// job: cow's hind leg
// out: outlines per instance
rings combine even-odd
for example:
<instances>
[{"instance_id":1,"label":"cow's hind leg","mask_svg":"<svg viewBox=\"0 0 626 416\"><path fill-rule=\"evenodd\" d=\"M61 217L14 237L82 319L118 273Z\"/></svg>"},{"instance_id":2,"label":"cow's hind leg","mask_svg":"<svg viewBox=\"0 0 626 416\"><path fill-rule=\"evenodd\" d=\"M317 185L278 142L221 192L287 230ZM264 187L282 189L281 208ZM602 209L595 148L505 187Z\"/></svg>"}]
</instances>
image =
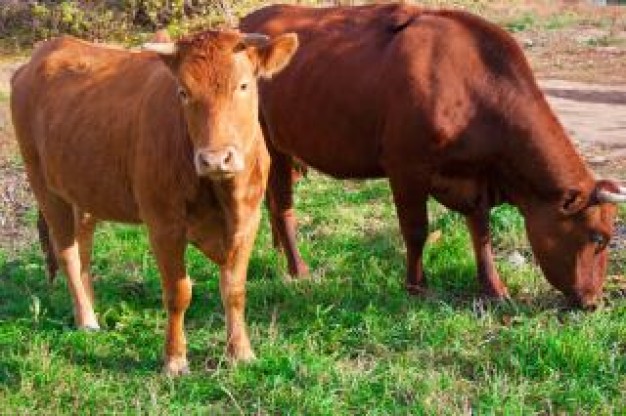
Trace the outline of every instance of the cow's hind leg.
<instances>
[{"instance_id":1,"label":"cow's hind leg","mask_svg":"<svg viewBox=\"0 0 626 416\"><path fill-rule=\"evenodd\" d=\"M81 280L92 305L95 305L95 298L93 288L92 277L90 269L93 244L93 238L97 221L90 215L79 210L75 210L75 221L76 233L79 246L79 250L81 269Z\"/></svg>"},{"instance_id":2,"label":"cow's hind leg","mask_svg":"<svg viewBox=\"0 0 626 416\"><path fill-rule=\"evenodd\" d=\"M406 288L409 293L415 295L420 295L426 293L426 279L424 273L422 260L423 250L428 234L427 201L428 196L425 187L416 184L412 174L399 177L390 176L390 182L401 230L407 249L407 261Z\"/></svg>"},{"instance_id":3,"label":"cow's hind leg","mask_svg":"<svg viewBox=\"0 0 626 416\"><path fill-rule=\"evenodd\" d=\"M52 283L55 279L59 268L53 246L50 237L50 233L48 225L40 209L38 212L38 218L37 225L40 244L45 257L46 265L49 281Z\"/></svg>"},{"instance_id":4,"label":"cow's hind leg","mask_svg":"<svg viewBox=\"0 0 626 416\"><path fill-rule=\"evenodd\" d=\"M495 265L491 240L490 236L489 217L489 209L482 207L477 209L466 217L466 221L471 237L477 265L477 279L481 287L481 292L486 296L501 299L508 297L508 292L506 287L500 278Z\"/></svg>"},{"instance_id":5,"label":"cow's hind leg","mask_svg":"<svg viewBox=\"0 0 626 416\"><path fill-rule=\"evenodd\" d=\"M160 271L163 294L163 302L168 314L166 331L164 372L168 375L174 376L189 373L186 351L186 340L184 332L184 315L190 303L192 294L191 283L184 264L184 256L186 244L185 231L174 227L161 226L163 227L149 227L150 242Z\"/></svg>"},{"instance_id":6,"label":"cow's hind leg","mask_svg":"<svg viewBox=\"0 0 626 416\"><path fill-rule=\"evenodd\" d=\"M58 264L67 277L68 286L73 301L75 321L78 328L95 330L99 328L93 307L91 288L84 285L81 277L82 271L80 248L80 243L75 222L74 210L72 206L51 192L40 193L37 195L41 210L49 229L52 244Z\"/></svg>"},{"instance_id":7,"label":"cow's hind leg","mask_svg":"<svg viewBox=\"0 0 626 416\"><path fill-rule=\"evenodd\" d=\"M270 197L269 190L267 190L265 196L265 203L269 213L270 227L272 238L272 242L273 246L277 251L282 252L283 248L278 230L278 226L276 223L276 216L273 214L272 209L270 202Z\"/></svg>"},{"instance_id":8,"label":"cow's hind leg","mask_svg":"<svg viewBox=\"0 0 626 416\"><path fill-rule=\"evenodd\" d=\"M293 205L293 194L294 176L293 165L290 156L284 154L271 149L270 152L272 159L272 163L270 168L269 183L267 194L271 219L272 232L273 236L278 237L280 243L285 250L289 274L294 277L304 277L308 275L309 271L308 267L302 259L297 247L296 236L296 232L297 222Z\"/></svg>"}]
</instances>

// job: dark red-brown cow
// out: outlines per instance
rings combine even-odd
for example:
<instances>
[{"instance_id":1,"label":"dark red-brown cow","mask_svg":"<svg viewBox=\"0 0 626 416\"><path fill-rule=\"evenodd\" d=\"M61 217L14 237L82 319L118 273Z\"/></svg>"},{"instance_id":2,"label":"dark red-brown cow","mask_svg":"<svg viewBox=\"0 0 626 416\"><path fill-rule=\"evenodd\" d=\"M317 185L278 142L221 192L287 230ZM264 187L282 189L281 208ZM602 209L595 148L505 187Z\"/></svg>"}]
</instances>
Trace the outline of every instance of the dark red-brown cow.
<instances>
[{"instance_id":1,"label":"dark red-brown cow","mask_svg":"<svg viewBox=\"0 0 626 416\"><path fill-rule=\"evenodd\" d=\"M546 102L518 45L506 32L476 16L458 11L430 10L404 5L374 5L358 7L314 8L271 5L244 18L241 28L274 35L296 31L301 45L288 69L261 87L261 110L272 158L269 187L269 199L274 231L287 253L289 272L298 276L308 271L296 248L291 173L294 158L337 178L389 178L407 251L407 289L418 294L426 285L422 265L422 252L427 234L426 200L430 194L446 206L465 214L476 254L479 281L485 294L496 297L508 296L494 265L488 226L489 208L506 200L520 208L533 251L548 280L578 305L592 306L602 290L607 260L606 246L612 234L617 207L611 203L625 199L613 182L595 180Z\"/></svg>"},{"instance_id":2,"label":"dark red-brown cow","mask_svg":"<svg viewBox=\"0 0 626 416\"><path fill-rule=\"evenodd\" d=\"M99 220L146 224L162 278L164 304L168 313L165 353L165 372L174 375L187 372L186 344L183 329L184 315L191 298L191 283L184 264L186 242L191 242L220 267L220 289L226 316L228 355L236 361L254 358L244 321L245 285L248 262L257 230L269 166L269 158L258 121L257 76L268 77L284 67L297 47L297 36L288 34L273 38L228 31L208 31L173 43L151 44L144 53L93 45L67 36L42 44L12 79L11 107L15 130L33 192L46 222L40 220L40 230L45 244L48 225L56 259L67 276L78 328L98 328L89 268L94 225Z\"/></svg>"}]
</instances>

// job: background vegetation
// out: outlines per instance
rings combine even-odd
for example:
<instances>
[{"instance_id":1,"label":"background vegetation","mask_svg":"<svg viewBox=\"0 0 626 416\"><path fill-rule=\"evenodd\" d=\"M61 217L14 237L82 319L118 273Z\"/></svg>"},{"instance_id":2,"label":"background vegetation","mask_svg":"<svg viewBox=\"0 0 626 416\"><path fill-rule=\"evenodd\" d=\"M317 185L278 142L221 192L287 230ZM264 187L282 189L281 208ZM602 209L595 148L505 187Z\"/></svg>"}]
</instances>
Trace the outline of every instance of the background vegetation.
<instances>
[{"instance_id":1,"label":"background vegetation","mask_svg":"<svg viewBox=\"0 0 626 416\"><path fill-rule=\"evenodd\" d=\"M31 44L36 41L61 34L69 34L94 40L113 39L123 41L131 40L138 32L151 31L168 26L184 25L199 17L206 24L225 17L232 13L232 8L226 0L95 0L91 1L77 0L56 0L27 2L21 1L3 0L0 16L0 33L13 38L15 43L22 46Z\"/></svg>"},{"instance_id":2,"label":"background vegetation","mask_svg":"<svg viewBox=\"0 0 626 416\"><path fill-rule=\"evenodd\" d=\"M236 18L254 9L271 2L259 0L30 0L0 0L0 37L5 48L10 46L14 49L27 48L37 41L62 34L70 34L92 40L104 40L135 43L159 28L166 28L175 36L197 28L224 23L236 23ZM414 3L428 7L448 7L461 8L485 15L515 32L535 27L555 28L581 21L598 22L597 16L588 13L589 9L579 9L577 1L534 0L530 2L523 0L425 0ZM371 3L375 0L285 0L281 3L324 5L334 4L341 5ZM563 14L563 4L568 8ZM604 19L604 24L610 23Z\"/></svg>"}]
</instances>

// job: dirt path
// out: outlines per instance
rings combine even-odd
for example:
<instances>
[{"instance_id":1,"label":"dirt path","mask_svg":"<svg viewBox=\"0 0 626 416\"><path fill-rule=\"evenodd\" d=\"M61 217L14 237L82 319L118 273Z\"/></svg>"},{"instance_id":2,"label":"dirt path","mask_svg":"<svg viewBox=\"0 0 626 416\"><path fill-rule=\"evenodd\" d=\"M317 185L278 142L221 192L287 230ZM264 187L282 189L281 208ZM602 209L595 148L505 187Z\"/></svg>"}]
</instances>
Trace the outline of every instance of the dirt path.
<instances>
[{"instance_id":1,"label":"dirt path","mask_svg":"<svg viewBox=\"0 0 626 416\"><path fill-rule=\"evenodd\" d=\"M14 61L4 62L0 61L0 155L3 155L7 152L2 152L4 146L12 146L11 140L6 139L12 135L12 129L10 123L10 115L8 109L9 85L11 76L21 63L20 61Z\"/></svg>"},{"instance_id":2,"label":"dirt path","mask_svg":"<svg viewBox=\"0 0 626 416\"><path fill-rule=\"evenodd\" d=\"M607 86L555 80L541 81L542 87L550 103L582 153L593 168L598 174L613 175L626 181L626 86Z\"/></svg>"},{"instance_id":3,"label":"dirt path","mask_svg":"<svg viewBox=\"0 0 626 416\"><path fill-rule=\"evenodd\" d=\"M598 175L621 179L626 183L626 86L608 86L557 80L542 80L541 85L548 99L579 149ZM10 76L19 65L19 62L0 62L0 247L11 252L34 240L34 226L27 226L26 214L33 202L27 187L24 173L18 162L8 109L8 96Z\"/></svg>"},{"instance_id":4,"label":"dirt path","mask_svg":"<svg viewBox=\"0 0 626 416\"><path fill-rule=\"evenodd\" d=\"M0 248L7 251L11 254L35 240L35 227L28 225L27 216L33 201L30 191L27 185L24 170L20 165L15 142L13 138L13 131L10 119L9 104L9 83L11 75L19 66L21 62L13 61L0 61Z\"/></svg>"}]
</instances>

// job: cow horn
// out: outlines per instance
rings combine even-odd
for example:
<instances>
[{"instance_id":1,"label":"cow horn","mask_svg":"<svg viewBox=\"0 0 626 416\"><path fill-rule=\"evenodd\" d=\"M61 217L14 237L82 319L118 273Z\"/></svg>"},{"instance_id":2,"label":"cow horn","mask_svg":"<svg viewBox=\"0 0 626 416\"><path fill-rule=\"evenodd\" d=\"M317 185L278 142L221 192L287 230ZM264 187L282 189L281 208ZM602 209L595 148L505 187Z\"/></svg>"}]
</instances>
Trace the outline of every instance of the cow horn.
<instances>
[{"instance_id":1,"label":"cow horn","mask_svg":"<svg viewBox=\"0 0 626 416\"><path fill-rule=\"evenodd\" d=\"M626 189L620 187L618 193L602 189L597 192L597 197L598 201L602 202L615 203L622 203L626 202Z\"/></svg>"},{"instance_id":2,"label":"cow horn","mask_svg":"<svg viewBox=\"0 0 626 416\"><path fill-rule=\"evenodd\" d=\"M161 55L175 55L178 50L176 43L170 42L164 43L146 43L141 46L144 51L149 51L157 53Z\"/></svg>"},{"instance_id":3,"label":"cow horn","mask_svg":"<svg viewBox=\"0 0 626 416\"><path fill-rule=\"evenodd\" d=\"M262 47L267 45L270 41L270 37L266 35L258 33L243 33L241 42L247 46L258 47Z\"/></svg>"}]
</instances>

